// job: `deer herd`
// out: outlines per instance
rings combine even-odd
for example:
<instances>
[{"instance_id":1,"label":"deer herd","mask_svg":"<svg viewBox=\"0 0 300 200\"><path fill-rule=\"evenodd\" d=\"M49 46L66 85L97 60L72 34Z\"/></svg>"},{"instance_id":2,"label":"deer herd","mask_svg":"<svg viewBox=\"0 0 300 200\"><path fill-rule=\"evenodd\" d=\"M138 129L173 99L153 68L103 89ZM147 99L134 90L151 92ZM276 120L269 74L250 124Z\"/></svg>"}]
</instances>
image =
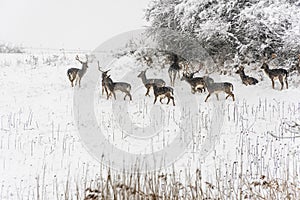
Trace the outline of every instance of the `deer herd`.
<instances>
[{"instance_id":1,"label":"deer herd","mask_svg":"<svg viewBox=\"0 0 300 200\"><path fill-rule=\"evenodd\" d=\"M182 71L181 81L186 81L191 87L191 93L194 94L198 92L202 93L207 91L208 94L205 100L205 103L212 94L216 95L217 100L219 100L219 93L227 93L226 99L230 97L235 101L235 97L233 93L233 84L228 82L216 82L208 76L198 77L193 76L200 71L188 72L187 71L180 63L178 55L173 54L172 56L170 65L168 71L171 86L175 85L176 76L180 77L180 72ZM164 98L168 98L167 103L168 105L171 99L174 107L175 106L174 95L174 88L166 86L166 82L164 80L155 78L147 78L146 73L147 69L138 73L137 77L140 78L146 89L146 93L145 96L149 96L151 88L153 89L154 99L154 105L159 97L161 104ZM114 82L108 74L110 70L102 71L98 60L98 69L102 74L102 94L106 93L107 100L112 96L116 99L115 91L120 91L125 94L124 99L128 96L131 102L132 99L131 90L131 84L124 82ZM281 85L281 90L284 88L284 82L288 90L288 71L282 68L270 69L267 62L263 61L261 68L271 80L273 90L275 87L275 80L278 79ZM80 86L81 80L87 71L88 65L88 58L86 55L86 62L81 61L78 54L75 59L82 65L82 69L74 68L67 69L67 74L73 88L75 80L75 87L78 81L79 88ZM239 67L235 74L239 74L243 84L247 86L250 85L256 85L259 81L255 78L246 75L243 66L239 66ZM299 62L298 64L300 68L300 54L299 57Z\"/></svg>"}]
</instances>

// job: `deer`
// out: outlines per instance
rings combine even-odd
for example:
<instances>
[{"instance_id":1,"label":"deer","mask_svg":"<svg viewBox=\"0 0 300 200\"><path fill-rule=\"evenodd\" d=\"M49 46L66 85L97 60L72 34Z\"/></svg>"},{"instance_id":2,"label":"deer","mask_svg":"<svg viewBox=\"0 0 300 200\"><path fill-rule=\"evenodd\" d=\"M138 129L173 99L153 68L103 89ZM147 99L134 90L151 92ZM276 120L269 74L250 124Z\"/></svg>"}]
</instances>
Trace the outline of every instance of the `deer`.
<instances>
[{"instance_id":1,"label":"deer","mask_svg":"<svg viewBox=\"0 0 300 200\"><path fill-rule=\"evenodd\" d=\"M198 91L200 91L202 94L203 90L205 93L205 83L203 78L201 77L194 77L194 74L199 72L199 69L198 71L190 73L191 74L187 73L183 73L183 75L181 79L181 81L186 81L189 85L190 83L191 89L191 93L194 94Z\"/></svg>"},{"instance_id":2,"label":"deer","mask_svg":"<svg viewBox=\"0 0 300 200\"><path fill-rule=\"evenodd\" d=\"M153 62L152 58L149 56L143 56L143 60L146 64L146 65L150 66Z\"/></svg>"},{"instance_id":3,"label":"deer","mask_svg":"<svg viewBox=\"0 0 300 200\"><path fill-rule=\"evenodd\" d=\"M152 86L153 88L153 85L155 85L159 87L162 87L166 85L165 81L161 79L147 79L146 75L146 71L148 70L143 70L145 71L140 72L137 77L142 79L142 81L147 90L146 94L144 95L146 96L150 96L149 93Z\"/></svg>"},{"instance_id":4,"label":"deer","mask_svg":"<svg viewBox=\"0 0 300 200\"><path fill-rule=\"evenodd\" d=\"M179 76L179 71L183 68L181 67L183 66L179 65L179 60L178 55L174 54L172 55L172 59L173 63L170 66L168 70L168 72L170 80L171 86L174 86L175 82L175 80L178 73Z\"/></svg>"},{"instance_id":5,"label":"deer","mask_svg":"<svg viewBox=\"0 0 300 200\"><path fill-rule=\"evenodd\" d=\"M107 96L108 98L109 92L108 94L108 89L105 82L106 80L107 82L106 78L108 75L108 71L109 73L110 69L106 71L101 70L100 64L98 60L97 64L98 62L98 69L101 73L102 71L102 95L103 95L105 90Z\"/></svg>"},{"instance_id":6,"label":"deer","mask_svg":"<svg viewBox=\"0 0 300 200\"><path fill-rule=\"evenodd\" d=\"M104 85L105 92L106 90L107 98L108 100L109 98L109 97L113 95L115 100L116 100L116 96L115 92L117 91L121 91L121 92L125 93L124 100L126 100L127 95L130 99L131 102L132 100L132 96L130 92L131 90L131 86L129 83L123 82L113 82L113 80L109 77L111 76L107 74L109 70L102 72L102 88Z\"/></svg>"},{"instance_id":7,"label":"deer","mask_svg":"<svg viewBox=\"0 0 300 200\"><path fill-rule=\"evenodd\" d=\"M73 83L75 79L75 85L76 87L78 81L79 85L80 88L80 86L82 77L84 76L87 70L88 66L88 57L86 54L86 62L84 62L80 60L78 55L76 55L75 59L81 63L82 67L82 69L75 68L71 68L67 70L67 74L69 79L71 83L72 88L74 85Z\"/></svg>"},{"instance_id":8,"label":"deer","mask_svg":"<svg viewBox=\"0 0 300 200\"><path fill-rule=\"evenodd\" d=\"M211 94L215 94L217 98L218 101L219 99L218 93L219 94L221 92L225 92L227 94L226 99L230 96L232 97L233 101L235 101L235 98L233 92L233 85L231 83L227 82L221 82L217 83L211 78L207 76L205 76L204 79L207 90L209 94L208 95L205 100L206 103L208 99L211 95Z\"/></svg>"},{"instance_id":9,"label":"deer","mask_svg":"<svg viewBox=\"0 0 300 200\"><path fill-rule=\"evenodd\" d=\"M256 85L258 82L258 80L252 77L247 76L244 71L244 67L242 66L240 66L238 70L235 73L240 75L243 85L244 83L246 86L251 85Z\"/></svg>"},{"instance_id":10,"label":"deer","mask_svg":"<svg viewBox=\"0 0 300 200\"><path fill-rule=\"evenodd\" d=\"M153 105L154 104L155 104L157 100L158 96L160 99L161 104L163 104L162 99L167 98L168 98L167 104L169 104L170 100L172 100L173 104L174 107L175 105L175 103L173 95L174 95L173 90L173 88L165 86L159 87L155 84L153 84L153 89L155 98L154 101Z\"/></svg>"},{"instance_id":11,"label":"deer","mask_svg":"<svg viewBox=\"0 0 300 200\"><path fill-rule=\"evenodd\" d=\"M274 80L279 79L279 81L281 85L281 90L282 90L284 86L284 82L285 80L286 88L287 90L288 88L288 83L287 79L288 75L288 71L284 69L280 68L274 69L270 69L267 63L265 61L261 67L261 70L262 68L270 79L271 79L272 83L272 88L275 89L275 85Z\"/></svg>"},{"instance_id":12,"label":"deer","mask_svg":"<svg viewBox=\"0 0 300 200\"><path fill-rule=\"evenodd\" d=\"M297 70L298 74L300 73L300 53L298 56L297 62L298 61L293 67L292 66L288 72L292 72L296 70Z\"/></svg>"},{"instance_id":13,"label":"deer","mask_svg":"<svg viewBox=\"0 0 300 200\"><path fill-rule=\"evenodd\" d=\"M131 102L132 100L132 95L130 93L131 89L131 85L129 83L123 82L114 82L111 80L110 76L111 75L107 76L105 80L105 84L110 92L108 99L110 95L111 96L112 93L116 101L116 96L115 92L117 91L121 91L121 92L125 93L124 99L125 101L127 96L128 96Z\"/></svg>"}]
</instances>

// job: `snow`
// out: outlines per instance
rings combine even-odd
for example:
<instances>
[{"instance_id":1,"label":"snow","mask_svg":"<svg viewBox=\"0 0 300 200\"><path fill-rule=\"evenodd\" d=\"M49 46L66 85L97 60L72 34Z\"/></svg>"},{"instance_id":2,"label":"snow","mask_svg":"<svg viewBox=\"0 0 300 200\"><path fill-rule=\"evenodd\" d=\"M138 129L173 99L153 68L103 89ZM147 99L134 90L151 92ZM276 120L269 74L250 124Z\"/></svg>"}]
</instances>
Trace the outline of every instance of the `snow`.
<instances>
[{"instance_id":1,"label":"snow","mask_svg":"<svg viewBox=\"0 0 300 200\"><path fill-rule=\"evenodd\" d=\"M37 196L37 190L42 199L61 199L65 194L66 181L70 181L70 194L75 196L76 183L83 191L85 183L101 175L99 169L101 165L85 147L80 139L74 118L73 95L75 89L71 87L66 75L68 67L76 67L80 68L80 64L74 60L76 54L64 54L58 51L53 58L54 53L16 54L0 54L0 65L2 73L0 73L1 96L0 101L0 185L0 199L31 199ZM279 91L278 81L275 90L271 89L271 82L264 74L264 80L255 86L244 86L236 73L231 76L210 74L217 81L225 81L233 83L236 101L226 100L222 95L219 103L213 94L206 104L204 100L207 94L195 94L198 112L198 132L194 132L192 143L183 155L174 164L177 170L188 168L192 171L200 168L205 179L212 180L215 175L215 167L227 173L235 163L241 161L240 152L244 152L242 161L249 174L254 178L265 173L270 176L282 178L288 176L293 177L299 173L300 155L299 139L279 139L283 137L298 136L297 127L291 128L290 124L300 123L300 92L297 85L290 84L290 88ZM145 90L140 79L136 77L126 81L140 86L133 93L133 102L123 102L123 94L117 93L118 101L127 106L131 121L139 128L148 127L154 119L152 112L161 112L162 118L156 118L158 124L163 124L163 128L157 130L158 134L153 135L150 140L142 140L120 131L119 122L114 120L112 109L112 99L107 100L101 93L99 71L99 83L95 92L95 114L101 127L105 127L104 136L117 148L134 154L141 153L150 153L168 146L182 128L180 124L183 104L179 98L179 89L188 91L187 95L192 95L186 82L177 79L175 87L175 98L176 106L168 105L159 105L153 106L153 93L150 98L144 96ZM112 68L111 77L115 80L121 80L126 72L131 71L137 75L145 66L135 60L134 56L126 56L118 59L110 65L103 68ZM218 105L224 120L222 124L220 133L216 135L209 135L209 127L213 120L211 115ZM147 71L147 77L163 78L169 84L167 69L158 70L154 68ZM88 77L92 70L98 68L95 60L90 66L86 75L82 80L82 87L78 90L85 90L88 86ZM258 78L257 72L246 67L246 73ZM30 60L34 55L38 60L35 65ZM296 75L288 79L300 80ZM206 142L208 137L212 138L213 143ZM277 139L270 134L278 135ZM202 70L199 75L205 75ZM49 64L47 58L52 59Z\"/></svg>"}]
</instances>

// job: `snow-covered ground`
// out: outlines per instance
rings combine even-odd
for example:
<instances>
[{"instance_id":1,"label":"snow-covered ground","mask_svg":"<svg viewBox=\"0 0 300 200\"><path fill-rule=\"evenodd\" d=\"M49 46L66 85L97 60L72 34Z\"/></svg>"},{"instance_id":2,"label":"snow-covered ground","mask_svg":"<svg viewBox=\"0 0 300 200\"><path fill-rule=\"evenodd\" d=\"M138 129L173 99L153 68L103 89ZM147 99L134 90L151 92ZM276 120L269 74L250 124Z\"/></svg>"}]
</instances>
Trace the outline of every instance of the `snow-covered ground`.
<instances>
[{"instance_id":1,"label":"snow-covered ground","mask_svg":"<svg viewBox=\"0 0 300 200\"><path fill-rule=\"evenodd\" d=\"M59 53L9 54L0 54L0 83L1 87L0 110L0 199L60 199L75 198L77 191L82 200L84 190L90 182L101 175L101 164L89 153L80 139L74 117L74 91L79 89L71 87L66 74L67 68L76 67L80 68L80 64L74 59L76 54L65 54ZM174 163L176 170L192 170L201 169L204 180L213 181L217 170L225 180L227 176L238 177L240 172L254 180L263 175L274 178L299 180L300 167L300 148L299 144L300 124L300 92L298 86L291 83L289 88L281 91L271 89L271 81L264 75L265 79L255 86L244 86L236 73L231 76L212 74L216 81L227 81L233 83L236 101L228 100L224 101L224 96L220 96L221 104L217 102L216 97L212 96L207 103L203 103L207 93L194 94L197 101L198 125L192 135L192 144L187 148L185 154ZM166 114L163 120L163 130L151 139L141 141L136 138L120 133L119 122L115 121L112 110L112 99L107 100L101 93L99 71L99 84L95 93L95 115L99 124L105 128L104 136L118 148L131 153L146 152L163 148L169 144L180 129L185 128L178 126L181 104L176 89L191 91L188 84L177 79L175 87L175 98L176 106L165 105L153 107L153 93L150 98L144 96L146 91L137 75L145 66L130 57L125 56L114 62L113 66L103 66L110 69L113 80L120 80L128 70L132 72L136 78L126 81L142 86L133 91L133 102L123 102L123 95L117 94L117 101L121 101L128 106L128 113L132 122L139 127L145 127L151 124L151 111L156 110ZM211 116L216 104L220 106L220 114L224 117L219 135L209 135L209 127L213 122ZM167 69L150 69L146 72L148 77L163 78L169 84ZM98 68L95 60L89 66L86 76L82 80L82 87L78 90L85 90L88 85L89 70ZM246 69L246 73L258 78L257 73ZM292 76L290 80L299 82L299 76ZM208 153L203 153L203 145L212 145L207 147ZM211 141L207 142L207 137L211 137ZM198 75L205 75L201 71ZM276 88L280 88L277 82ZM189 91L186 95L192 95Z\"/></svg>"}]
</instances>

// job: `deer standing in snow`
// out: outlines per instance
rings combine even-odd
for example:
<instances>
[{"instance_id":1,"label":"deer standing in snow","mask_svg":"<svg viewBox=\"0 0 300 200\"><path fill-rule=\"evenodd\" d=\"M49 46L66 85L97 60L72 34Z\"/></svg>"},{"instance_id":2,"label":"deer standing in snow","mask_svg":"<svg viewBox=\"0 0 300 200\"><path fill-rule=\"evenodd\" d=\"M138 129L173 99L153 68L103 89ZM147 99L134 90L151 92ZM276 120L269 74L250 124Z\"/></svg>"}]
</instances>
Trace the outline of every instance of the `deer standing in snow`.
<instances>
[{"instance_id":1,"label":"deer standing in snow","mask_svg":"<svg viewBox=\"0 0 300 200\"><path fill-rule=\"evenodd\" d=\"M191 88L192 95L193 94L194 94L198 91L200 91L202 94L203 90L205 93L205 82L203 78L204 77L194 77L194 74L199 72L199 69L198 71L191 73L183 73L183 75L181 79L181 81L185 80L186 81L190 84Z\"/></svg>"},{"instance_id":2,"label":"deer standing in snow","mask_svg":"<svg viewBox=\"0 0 300 200\"><path fill-rule=\"evenodd\" d=\"M275 89L275 84L274 80L278 79L281 85L281 90L282 90L284 86L284 81L286 85L287 90L288 88L288 83L287 79L288 75L288 71L284 69L280 68L274 69L270 69L269 66L265 60L265 58L263 58L263 66L262 64L261 69L263 69L268 77L271 79L272 83L272 88ZM273 59L277 57L277 55L273 53L271 59Z\"/></svg>"},{"instance_id":3,"label":"deer standing in snow","mask_svg":"<svg viewBox=\"0 0 300 200\"><path fill-rule=\"evenodd\" d=\"M73 83L75 79L75 85L76 87L78 81L79 85L80 88L80 86L82 77L84 76L87 70L88 66L88 57L86 54L86 62L84 62L80 60L78 55L74 58L81 63L82 67L82 69L74 68L72 68L68 69L67 74L69 79L71 83L72 88L74 85Z\"/></svg>"},{"instance_id":4,"label":"deer standing in snow","mask_svg":"<svg viewBox=\"0 0 300 200\"><path fill-rule=\"evenodd\" d=\"M146 94L144 95L146 96L150 96L149 93L152 86L153 88L153 85L155 85L159 87L165 86L166 84L164 80L160 79L148 79L146 76L146 71L148 70L145 70L141 72L140 73L137 77L142 79L142 81L147 90Z\"/></svg>"},{"instance_id":5,"label":"deer standing in snow","mask_svg":"<svg viewBox=\"0 0 300 200\"><path fill-rule=\"evenodd\" d=\"M230 95L232 98L234 102L235 100L235 98L233 92L233 85L231 83L227 82L221 82L217 83L211 78L206 76L205 78L204 76L204 82L205 80L206 87L209 93L205 100L206 103L208 99L211 95L211 94L215 94L218 100L219 100L219 98L218 94L221 92L224 92L229 95L227 95L226 100Z\"/></svg>"},{"instance_id":6,"label":"deer standing in snow","mask_svg":"<svg viewBox=\"0 0 300 200\"><path fill-rule=\"evenodd\" d=\"M98 61L98 70L102 72L102 95L104 91L104 89L107 95L107 99L109 99L109 97L113 95L115 100L116 100L116 96L115 92L118 91L125 93L124 100L126 100L127 95L130 99L131 102L132 98L131 91L131 86L129 83L123 82L113 82L113 81L108 74L108 72L111 70L103 71L101 70Z\"/></svg>"},{"instance_id":7,"label":"deer standing in snow","mask_svg":"<svg viewBox=\"0 0 300 200\"><path fill-rule=\"evenodd\" d=\"M174 93L173 92L173 88L169 87L164 87L166 86L159 87L155 84L154 83L153 88L155 98L154 101L154 105L156 102L158 97L160 97L160 101L162 105L162 99L167 98L168 98L167 104L169 104L170 100L172 100L173 104L173 106L175 106L174 97L173 98Z\"/></svg>"}]
</instances>

